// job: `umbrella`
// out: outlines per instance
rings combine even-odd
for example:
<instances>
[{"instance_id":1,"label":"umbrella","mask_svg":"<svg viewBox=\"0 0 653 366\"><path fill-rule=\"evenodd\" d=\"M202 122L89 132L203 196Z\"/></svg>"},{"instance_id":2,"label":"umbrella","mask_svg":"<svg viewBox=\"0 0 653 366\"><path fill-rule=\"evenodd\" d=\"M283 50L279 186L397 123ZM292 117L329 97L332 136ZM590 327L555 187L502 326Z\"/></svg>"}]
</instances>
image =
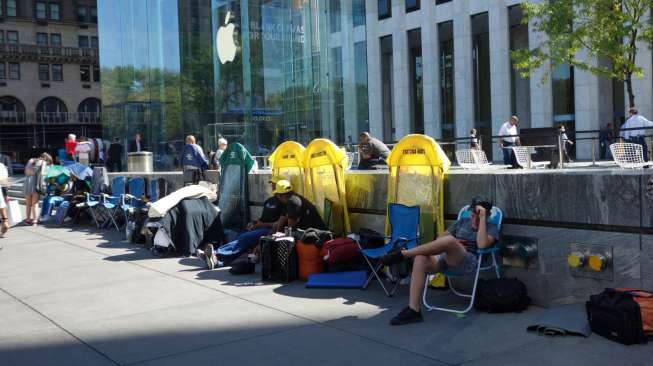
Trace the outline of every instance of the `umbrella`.
<instances>
[{"instance_id":1,"label":"umbrella","mask_svg":"<svg viewBox=\"0 0 653 366\"><path fill-rule=\"evenodd\" d=\"M45 178L49 181L53 181L58 184L62 185L66 183L70 176L70 171L66 168L60 165L53 165L48 167Z\"/></svg>"},{"instance_id":2,"label":"umbrella","mask_svg":"<svg viewBox=\"0 0 653 366\"><path fill-rule=\"evenodd\" d=\"M84 180L90 177L92 177L93 173L93 171L87 166L83 164L79 163L74 163L65 167L67 168L73 176L80 180Z\"/></svg>"}]
</instances>

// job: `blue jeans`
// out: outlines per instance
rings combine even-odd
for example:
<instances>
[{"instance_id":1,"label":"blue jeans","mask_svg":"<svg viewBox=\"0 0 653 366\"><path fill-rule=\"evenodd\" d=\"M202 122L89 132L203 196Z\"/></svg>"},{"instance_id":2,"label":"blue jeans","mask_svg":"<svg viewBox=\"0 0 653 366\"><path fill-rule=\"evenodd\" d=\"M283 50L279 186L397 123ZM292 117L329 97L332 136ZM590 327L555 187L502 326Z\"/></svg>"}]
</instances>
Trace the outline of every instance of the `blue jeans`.
<instances>
[{"instance_id":1,"label":"blue jeans","mask_svg":"<svg viewBox=\"0 0 653 366\"><path fill-rule=\"evenodd\" d=\"M259 239L269 233L270 229L267 228L263 229L258 229L242 233L234 240L218 248L215 252L218 257L225 265L236 259L246 252L258 245Z\"/></svg>"},{"instance_id":2,"label":"blue jeans","mask_svg":"<svg viewBox=\"0 0 653 366\"><path fill-rule=\"evenodd\" d=\"M642 146L643 150L643 158L645 162L648 161L648 147L647 145L645 136L635 136L637 137L633 137L629 138L627 142L638 144Z\"/></svg>"},{"instance_id":3,"label":"blue jeans","mask_svg":"<svg viewBox=\"0 0 653 366\"><path fill-rule=\"evenodd\" d=\"M504 141L503 142L503 146L502 150L503 154L503 159L504 165L510 165L517 168L517 164L515 156L512 147L515 143Z\"/></svg>"}]
</instances>

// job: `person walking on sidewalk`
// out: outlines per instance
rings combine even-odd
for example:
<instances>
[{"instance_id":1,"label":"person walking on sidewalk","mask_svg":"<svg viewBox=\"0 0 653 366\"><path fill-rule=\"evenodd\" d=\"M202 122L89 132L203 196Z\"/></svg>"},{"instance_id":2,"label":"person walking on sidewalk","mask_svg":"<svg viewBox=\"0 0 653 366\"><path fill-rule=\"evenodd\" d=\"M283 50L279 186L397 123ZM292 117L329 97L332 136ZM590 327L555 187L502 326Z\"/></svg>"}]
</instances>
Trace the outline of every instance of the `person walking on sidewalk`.
<instances>
[{"instance_id":1,"label":"person walking on sidewalk","mask_svg":"<svg viewBox=\"0 0 653 366\"><path fill-rule=\"evenodd\" d=\"M9 229L8 215L6 201L5 197L0 189L0 218L1 222L0 233L0 238L4 237L4 236ZM2 245L0 243L0 249L2 249Z\"/></svg>"},{"instance_id":2,"label":"person walking on sidewalk","mask_svg":"<svg viewBox=\"0 0 653 366\"><path fill-rule=\"evenodd\" d=\"M47 166L52 164L52 159L49 154L43 153L38 157L30 159L24 168L25 174L23 189L26 207L26 217L23 222L28 225L36 225L38 217L37 210L37 206L40 199L40 195L38 189L37 189L39 181L43 179L47 170Z\"/></svg>"}]
</instances>

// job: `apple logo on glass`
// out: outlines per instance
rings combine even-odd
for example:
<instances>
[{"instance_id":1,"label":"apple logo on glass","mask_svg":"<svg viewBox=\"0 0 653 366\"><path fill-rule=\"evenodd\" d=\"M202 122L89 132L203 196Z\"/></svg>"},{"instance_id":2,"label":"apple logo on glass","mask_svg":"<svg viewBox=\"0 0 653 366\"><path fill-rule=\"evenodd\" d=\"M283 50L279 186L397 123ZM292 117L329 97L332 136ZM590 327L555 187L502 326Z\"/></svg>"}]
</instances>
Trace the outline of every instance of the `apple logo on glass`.
<instances>
[{"instance_id":1,"label":"apple logo on glass","mask_svg":"<svg viewBox=\"0 0 653 366\"><path fill-rule=\"evenodd\" d=\"M220 27L217 33L216 45L219 59L222 64L233 61L235 57L237 49L233 36L235 27L233 23L230 23L231 13L232 12L228 11L225 17L224 26Z\"/></svg>"}]
</instances>

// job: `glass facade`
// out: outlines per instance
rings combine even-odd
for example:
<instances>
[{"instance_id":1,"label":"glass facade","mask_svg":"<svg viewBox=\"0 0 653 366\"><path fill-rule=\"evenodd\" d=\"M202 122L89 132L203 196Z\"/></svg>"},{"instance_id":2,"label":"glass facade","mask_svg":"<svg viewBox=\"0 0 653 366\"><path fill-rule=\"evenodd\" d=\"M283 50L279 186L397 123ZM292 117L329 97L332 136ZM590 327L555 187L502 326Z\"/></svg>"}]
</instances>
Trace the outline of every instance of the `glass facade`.
<instances>
[{"instance_id":1,"label":"glass facade","mask_svg":"<svg viewBox=\"0 0 653 366\"><path fill-rule=\"evenodd\" d=\"M393 94L394 90L393 85L393 53L392 36L388 35L380 38L380 56L382 104L383 136L384 141L390 141L394 140L394 133L395 131L393 113Z\"/></svg>"},{"instance_id":2,"label":"glass facade","mask_svg":"<svg viewBox=\"0 0 653 366\"><path fill-rule=\"evenodd\" d=\"M178 156L185 134L194 133L205 150L216 148L218 136L245 144L253 154L270 149L288 139L306 143L316 137L327 137L340 144L355 141L358 133L368 129L367 72L365 32L353 32L354 27L364 26L364 2L356 2L352 7L347 2L307 0L98 0L103 103L105 136L126 138L140 131L154 156L156 169L173 169L178 163Z\"/></svg>"},{"instance_id":3,"label":"glass facade","mask_svg":"<svg viewBox=\"0 0 653 366\"><path fill-rule=\"evenodd\" d=\"M442 135L442 139L450 140L455 137L455 104L454 81L454 52L453 25L453 21L449 21L438 24L439 60L440 92L440 112Z\"/></svg>"},{"instance_id":4,"label":"glass facade","mask_svg":"<svg viewBox=\"0 0 653 366\"><path fill-rule=\"evenodd\" d=\"M530 77L521 77L519 73L515 69L514 64L511 59L511 114L519 116L519 123L521 128L530 128L531 124L531 118ZM529 40L528 25L522 23L524 17L522 7L518 5L508 8L509 18L509 34L510 50L529 49Z\"/></svg>"},{"instance_id":5,"label":"glass facade","mask_svg":"<svg viewBox=\"0 0 653 366\"><path fill-rule=\"evenodd\" d=\"M488 13L480 13L471 17L472 33L472 68L474 84L474 126L481 137L483 147L487 155L488 159L492 159L492 143L491 138L492 134L491 121L491 99L490 76L490 55L489 44Z\"/></svg>"},{"instance_id":6,"label":"glass facade","mask_svg":"<svg viewBox=\"0 0 653 366\"><path fill-rule=\"evenodd\" d=\"M423 83L422 50L421 29L408 30L407 34L408 41L409 71L410 105L411 129L412 133L424 133L424 112Z\"/></svg>"}]
</instances>

